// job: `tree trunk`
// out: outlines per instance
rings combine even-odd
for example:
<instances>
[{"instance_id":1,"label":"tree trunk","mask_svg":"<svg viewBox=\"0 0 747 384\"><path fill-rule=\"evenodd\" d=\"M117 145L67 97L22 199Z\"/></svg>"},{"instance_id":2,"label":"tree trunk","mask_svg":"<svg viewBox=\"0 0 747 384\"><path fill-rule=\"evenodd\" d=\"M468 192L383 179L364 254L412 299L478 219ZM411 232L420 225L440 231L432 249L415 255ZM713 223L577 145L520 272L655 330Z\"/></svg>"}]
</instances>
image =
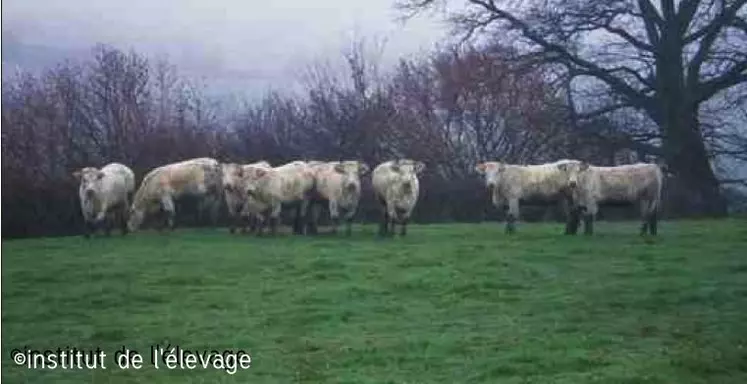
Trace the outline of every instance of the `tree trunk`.
<instances>
[{"instance_id":1,"label":"tree trunk","mask_svg":"<svg viewBox=\"0 0 747 384\"><path fill-rule=\"evenodd\" d=\"M697 116L697 106L693 107L673 104L671 107L664 125L665 138L663 145L669 171L674 174L675 179L673 184L665 187L664 196L668 197L670 207L676 212L687 215L710 216L722 216L726 214L726 204L721 194L717 179L711 167L706 148L699 127L699 122Z\"/></svg>"},{"instance_id":2,"label":"tree trunk","mask_svg":"<svg viewBox=\"0 0 747 384\"><path fill-rule=\"evenodd\" d=\"M664 156L670 171L676 178L675 182L665 186L663 194L664 201L671 211L687 215L710 216L723 216L726 212L726 205L720 193L719 186L711 165L699 125L698 117L699 105L694 100L693 89L688 88L684 74L683 59L683 43L677 21L662 33L662 42L659 48L657 62L657 107L652 116L662 130Z\"/></svg>"}]
</instances>

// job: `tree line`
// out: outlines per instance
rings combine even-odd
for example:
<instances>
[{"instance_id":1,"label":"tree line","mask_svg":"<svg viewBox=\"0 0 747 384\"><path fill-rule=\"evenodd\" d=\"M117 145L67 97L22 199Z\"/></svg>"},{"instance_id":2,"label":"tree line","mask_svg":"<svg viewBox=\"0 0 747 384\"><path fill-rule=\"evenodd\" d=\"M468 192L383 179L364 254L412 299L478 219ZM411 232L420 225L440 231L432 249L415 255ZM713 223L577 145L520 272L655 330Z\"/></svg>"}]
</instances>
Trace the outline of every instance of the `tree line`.
<instances>
[{"instance_id":1,"label":"tree line","mask_svg":"<svg viewBox=\"0 0 747 384\"><path fill-rule=\"evenodd\" d=\"M139 180L153 167L189 158L207 156L221 161L246 163L261 160L277 164L299 159L320 160L359 159L373 165L394 158L410 157L426 162L422 197L414 215L416 221L477 221L497 215L473 169L477 162L496 159L522 165L576 157L602 166L664 158L672 172L665 215L721 214L725 212L724 186L711 165L721 158L747 160L747 134L720 119L745 111L744 74L735 77L730 85L717 75L710 80L681 83L695 88L671 90L663 74L673 69L650 67L610 69L588 59L579 62L557 34L590 30L589 25L607 28L626 39L607 9L590 9L579 2L576 8L556 8L578 16L582 11L591 16L564 23L541 13L532 14L548 26L537 32L529 24L490 1L468 1L480 11L452 20L468 34L490 35L481 28L499 20L508 21L507 28L536 43L542 49L528 50L492 38L443 47L425 56L402 60L384 71L371 46L360 40L342 53L343 68L320 64L309 67L295 92L269 92L256 101L229 102L209 96L205 86L181 75L173 64L109 46L97 45L87 60L64 62L40 74L20 73L2 82L2 201L4 237L75 233L82 229L74 170L119 161L131 167ZM359 217L372 220L376 214L374 202L364 194ZM525 219L556 218L553 210L526 210ZM733 69L702 60L700 65L728 75ZM684 103L663 89L688 97L688 92L699 92L696 99ZM206 221L189 215L180 221L197 225ZM716 98L716 81L730 92ZM414 10L430 6L431 2L407 3ZM638 38L630 34L627 44L636 48ZM662 21L656 34L668 33ZM584 76L597 78L602 82L584 81ZM622 15L631 8L613 8ZM642 82L635 90L630 81Z\"/></svg>"}]
</instances>

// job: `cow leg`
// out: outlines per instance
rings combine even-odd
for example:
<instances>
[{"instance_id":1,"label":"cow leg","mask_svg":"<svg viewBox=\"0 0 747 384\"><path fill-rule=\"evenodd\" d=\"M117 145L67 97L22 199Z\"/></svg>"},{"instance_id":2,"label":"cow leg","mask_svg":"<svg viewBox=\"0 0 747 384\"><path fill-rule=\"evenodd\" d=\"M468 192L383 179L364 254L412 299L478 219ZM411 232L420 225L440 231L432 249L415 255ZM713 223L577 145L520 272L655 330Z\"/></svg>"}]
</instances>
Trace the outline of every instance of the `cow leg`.
<instances>
[{"instance_id":1,"label":"cow leg","mask_svg":"<svg viewBox=\"0 0 747 384\"><path fill-rule=\"evenodd\" d=\"M394 235L396 232L396 225L397 221L395 217L390 214L389 217L389 230L387 234L387 236L394 236Z\"/></svg>"},{"instance_id":2,"label":"cow leg","mask_svg":"<svg viewBox=\"0 0 747 384\"><path fill-rule=\"evenodd\" d=\"M379 227L379 235L383 237L384 236L386 236L388 229L388 225L389 219L387 207L385 202L383 199L379 199L380 206L381 212L382 210L382 215Z\"/></svg>"},{"instance_id":3,"label":"cow leg","mask_svg":"<svg viewBox=\"0 0 747 384\"><path fill-rule=\"evenodd\" d=\"M593 233L594 220L598 212L598 207L596 202L588 203L584 208L583 214L584 226L584 235L592 235Z\"/></svg>"},{"instance_id":4,"label":"cow leg","mask_svg":"<svg viewBox=\"0 0 747 384\"><path fill-rule=\"evenodd\" d=\"M645 236L648 232L648 217L644 217L642 221L641 227L640 230L640 236Z\"/></svg>"},{"instance_id":5,"label":"cow leg","mask_svg":"<svg viewBox=\"0 0 747 384\"><path fill-rule=\"evenodd\" d=\"M510 199L508 203L508 210L506 218L506 233L511 234L515 233L516 229L516 222L518 218L519 214L519 203L518 199Z\"/></svg>"},{"instance_id":6,"label":"cow leg","mask_svg":"<svg viewBox=\"0 0 747 384\"><path fill-rule=\"evenodd\" d=\"M234 223L237 228L235 228L235 232L237 230L241 233L245 233L246 231L245 224L246 226L246 217L244 217L240 212L236 214Z\"/></svg>"},{"instance_id":7,"label":"cow leg","mask_svg":"<svg viewBox=\"0 0 747 384\"><path fill-rule=\"evenodd\" d=\"M300 220L299 222L300 214L300 204L296 203L295 204L295 213L293 219L292 230L294 234L300 234L299 228Z\"/></svg>"},{"instance_id":8,"label":"cow leg","mask_svg":"<svg viewBox=\"0 0 747 384\"><path fill-rule=\"evenodd\" d=\"M86 239L90 238L92 233L96 230L93 224L90 220L85 220L84 225L84 234L83 234Z\"/></svg>"},{"instance_id":9,"label":"cow leg","mask_svg":"<svg viewBox=\"0 0 747 384\"><path fill-rule=\"evenodd\" d=\"M103 221L105 235L108 237L112 236L111 235L111 231L114 223L114 217L112 212L106 214Z\"/></svg>"},{"instance_id":10,"label":"cow leg","mask_svg":"<svg viewBox=\"0 0 747 384\"><path fill-rule=\"evenodd\" d=\"M229 232L230 234L234 234L235 233L238 219L237 215L233 214L234 213L229 213Z\"/></svg>"},{"instance_id":11,"label":"cow leg","mask_svg":"<svg viewBox=\"0 0 747 384\"><path fill-rule=\"evenodd\" d=\"M210 223L213 227L217 226L219 219L221 204L221 197L220 193L216 193L218 194L214 194L213 199L211 204L210 217L211 223Z\"/></svg>"},{"instance_id":12,"label":"cow leg","mask_svg":"<svg viewBox=\"0 0 747 384\"><path fill-rule=\"evenodd\" d=\"M246 216L239 213L238 220L241 234L245 234L247 233L247 229L249 217Z\"/></svg>"},{"instance_id":13,"label":"cow leg","mask_svg":"<svg viewBox=\"0 0 747 384\"><path fill-rule=\"evenodd\" d=\"M277 229L279 221L282 205L278 202L272 209L272 210L269 216L271 231L271 233L274 237L277 233Z\"/></svg>"},{"instance_id":14,"label":"cow leg","mask_svg":"<svg viewBox=\"0 0 747 384\"><path fill-rule=\"evenodd\" d=\"M108 225L108 220L109 214L107 206L105 202L102 202L100 210L94 219L92 223L93 227L93 231L95 232L97 228L101 228L106 236L110 236L110 229Z\"/></svg>"},{"instance_id":15,"label":"cow leg","mask_svg":"<svg viewBox=\"0 0 747 384\"><path fill-rule=\"evenodd\" d=\"M165 222L166 218L165 219L165 214L162 208L159 208L158 212L153 215L156 217L157 223L153 226L155 226L158 232L162 232L165 226Z\"/></svg>"},{"instance_id":16,"label":"cow leg","mask_svg":"<svg viewBox=\"0 0 747 384\"><path fill-rule=\"evenodd\" d=\"M563 212L566 217L566 224L565 235L576 235L577 233L580 222L580 209L574 206L573 201L567 198L566 198L561 201Z\"/></svg>"},{"instance_id":17,"label":"cow leg","mask_svg":"<svg viewBox=\"0 0 747 384\"><path fill-rule=\"evenodd\" d=\"M304 228L305 224L304 220L305 214L306 204L303 204L307 201L303 200L301 202L297 202L295 215L293 225L293 233L301 235L304 233Z\"/></svg>"},{"instance_id":18,"label":"cow leg","mask_svg":"<svg viewBox=\"0 0 747 384\"><path fill-rule=\"evenodd\" d=\"M88 229L90 236L95 236L96 233L98 228L97 223L94 221L92 221L88 223Z\"/></svg>"},{"instance_id":19,"label":"cow leg","mask_svg":"<svg viewBox=\"0 0 747 384\"><path fill-rule=\"evenodd\" d=\"M347 237L350 237L352 234L352 226L353 218L352 216L346 219L346 228L345 233Z\"/></svg>"},{"instance_id":20,"label":"cow leg","mask_svg":"<svg viewBox=\"0 0 747 384\"><path fill-rule=\"evenodd\" d=\"M129 206L130 208L129 201L129 194L125 194L124 200L120 205L118 210L119 214L118 216L119 220L119 224L122 235L126 235L129 232L127 224L128 218Z\"/></svg>"},{"instance_id":21,"label":"cow leg","mask_svg":"<svg viewBox=\"0 0 747 384\"><path fill-rule=\"evenodd\" d=\"M160 214L160 223L159 232L162 232L169 227L169 213L161 207Z\"/></svg>"},{"instance_id":22,"label":"cow leg","mask_svg":"<svg viewBox=\"0 0 747 384\"><path fill-rule=\"evenodd\" d=\"M658 215L656 211L652 211L649 215L648 221L650 234L653 236L657 236L658 230L657 225L658 219Z\"/></svg>"},{"instance_id":23,"label":"cow leg","mask_svg":"<svg viewBox=\"0 0 747 384\"><path fill-rule=\"evenodd\" d=\"M128 234L129 233L129 229L127 225L128 219L129 204L125 203L120 208L120 216L119 214L120 222L120 229L122 233L123 236Z\"/></svg>"},{"instance_id":24,"label":"cow leg","mask_svg":"<svg viewBox=\"0 0 747 384\"><path fill-rule=\"evenodd\" d=\"M589 214L588 213L584 215L584 231L585 235L592 235L593 233L593 225L594 219L593 221L594 216L591 214Z\"/></svg>"},{"instance_id":25,"label":"cow leg","mask_svg":"<svg viewBox=\"0 0 747 384\"><path fill-rule=\"evenodd\" d=\"M258 226L259 220L258 216L254 214L250 214L248 218L249 222L249 232L252 233L256 232L258 230Z\"/></svg>"},{"instance_id":26,"label":"cow leg","mask_svg":"<svg viewBox=\"0 0 747 384\"><path fill-rule=\"evenodd\" d=\"M175 210L174 201L170 195L164 195L161 200L161 205L165 215L166 221L166 225L169 229L173 231L174 227Z\"/></svg>"},{"instance_id":27,"label":"cow leg","mask_svg":"<svg viewBox=\"0 0 747 384\"><path fill-rule=\"evenodd\" d=\"M298 228L298 234L302 235L306 233L305 230L307 229L309 216L308 213L310 201L304 198L299 204L299 208L297 212Z\"/></svg>"},{"instance_id":28,"label":"cow leg","mask_svg":"<svg viewBox=\"0 0 747 384\"><path fill-rule=\"evenodd\" d=\"M246 231L245 227L247 218L242 213L242 208L238 208L233 215L233 218L231 222L232 228L230 229L230 233L235 233L238 229L241 233L245 233Z\"/></svg>"},{"instance_id":29,"label":"cow leg","mask_svg":"<svg viewBox=\"0 0 747 384\"><path fill-rule=\"evenodd\" d=\"M330 218L332 222L332 232L333 234L337 234L340 220L339 208L337 202L331 199L328 204L330 214Z\"/></svg>"},{"instance_id":30,"label":"cow leg","mask_svg":"<svg viewBox=\"0 0 747 384\"><path fill-rule=\"evenodd\" d=\"M385 208L383 211L382 209L382 216L380 221L379 230L379 235L383 237L384 236L386 236L388 229L389 216Z\"/></svg>"},{"instance_id":31,"label":"cow leg","mask_svg":"<svg viewBox=\"0 0 747 384\"><path fill-rule=\"evenodd\" d=\"M347 211L345 216L346 224L346 236L349 237L352 235L352 223L357 209L357 205L356 205L349 207Z\"/></svg>"},{"instance_id":32,"label":"cow leg","mask_svg":"<svg viewBox=\"0 0 747 384\"><path fill-rule=\"evenodd\" d=\"M648 234L655 235L657 234L657 214L658 214L656 206L653 201L645 200L641 202L641 214L643 222L641 228L641 236Z\"/></svg>"},{"instance_id":33,"label":"cow leg","mask_svg":"<svg viewBox=\"0 0 747 384\"><path fill-rule=\"evenodd\" d=\"M256 222L257 226L257 236L259 237L263 236L265 227L266 227L268 218L265 216L257 216Z\"/></svg>"},{"instance_id":34,"label":"cow leg","mask_svg":"<svg viewBox=\"0 0 747 384\"><path fill-rule=\"evenodd\" d=\"M408 221L410 221L406 218L404 219L402 219L400 223L400 236L404 237L405 235L406 237L407 229Z\"/></svg>"},{"instance_id":35,"label":"cow leg","mask_svg":"<svg viewBox=\"0 0 747 384\"><path fill-rule=\"evenodd\" d=\"M319 203L314 201L309 202L307 217L307 233L315 236L318 232L318 222L320 214L320 208Z\"/></svg>"},{"instance_id":36,"label":"cow leg","mask_svg":"<svg viewBox=\"0 0 747 384\"><path fill-rule=\"evenodd\" d=\"M272 237L277 235L277 230L279 221L279 217L271 217L270 220L270 227Z\"/></svg>"},{"instance_id":37,"label":"cow leg","mask_svg":"<svg viewBox=\"0 0 747 384\"><path fill-rule=\"evenodd\" d=\"M642 199L639 203L641 214L641 219L640 236L644 236L644 235L648 234L649 214L649 206L648 201Z\"/></svg>"},{"instance_id":38,"label":"cow leg","mask_svg":"<svg viewBox=\"0 0 747 384\"><path fill-rule=\"evenodd\" d=\"M388 227L387 236L393 236L396 232L397 216L396 207L387 205L388 223Z\"/></svg>"},{"instance_id":39,"label":"cow leg","mask_svg":"<svg viewBox=\"0 0 747 384\"><path fill-rule=\"evenodd\" d=\"M572 210L568 215L566 226L565 235L576 235L578 231L579 225L580 225L581 215L580 211L576 210Z\"/></svg>"}]
</instances>

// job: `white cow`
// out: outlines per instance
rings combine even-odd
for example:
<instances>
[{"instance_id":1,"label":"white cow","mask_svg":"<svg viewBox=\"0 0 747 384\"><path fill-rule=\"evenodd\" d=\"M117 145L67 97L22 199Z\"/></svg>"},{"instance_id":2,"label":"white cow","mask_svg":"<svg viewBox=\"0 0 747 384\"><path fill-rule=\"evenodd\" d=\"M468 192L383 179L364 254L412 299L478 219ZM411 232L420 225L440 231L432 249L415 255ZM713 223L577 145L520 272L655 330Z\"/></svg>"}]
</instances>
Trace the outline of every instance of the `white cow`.
<instances>
[{"instance_id":1,"label":"white cow","mask_svg":"<svg viewBox=\"0 0 747 384\"><path fill-rule=\"evenodd\" d=\"M104 225L107 236L109 235L114 221L118 212L123 234L127 234L127 215L130 199L135 187L135 177L131 169L121 163L111 163L100 169L93 167L86 167L72 174L80 181L79 194L81 209L86 228L84 234L86 238L95 231L97 226Z\"/></svg>"},{"instance_id":2,"label":"white cow","mask_svg":"<svg viewBox=\"0 0 747 384\"><path fill-rule=\"evenodd\" d=\"M329 213L333 223L333 232L336 234L341 216L346 222L346 234L350 236L353 217L357 210L361 195L361 182L360 177L366 174L369 170L368 164L358 161L341 161L337 162L316 162L311 165L315 178L315 195L319 200L328 202ZM313 209L311 218L309 219L314 232L318 214L318 210Z\"/></svg>"},{"instance_id":3,"label":"white cow","mask_svg":"<svg viewBox=\"0 0 747 384\"><path fill-rule=\"evenodd\" d=\"M536 165L517 165L498 162L486 162L478 164L475 169L479 174L484 175L486 186L491 195L492 202L496 208L501 209L507 207L506 224L506 233L514 233L516 229L516 222L519 218L521 201L528 202L547 203L561 201L566 204L570 204L569 177L569 164L580 164L580 161L564 159L555 162ZM574 218L568 213L568 221L566 229L567 234L575 233Z\"/></svg>"},{"instance_id":4,"label":"white cow","mask_svg":"<svg viewBox=\"0 0 747 384\"><path fill-rule=\"evenodd\" d=\"M379 233L383 236L393 235L395 231L395 223L400 223L400 236L406 235L406 228L412 212L417 202L419 195L419 181L417 176L425 169L425 163L409 159L402 159L381 163L372 171L372 184L377 199L383 212Z\"/></svg>"},{"instance_id":5,"label":"white cow","mask_svg":"<svg viewBox=\"0 0 747 384\"><path fill-rule=\"evenodd\" d=\"M148 215L163 213L165 217L165 225L172 229L174 228L174 218L176 214L175 199L186 196L192 196L215 201L220 198L222 175L222 169L220 164L217 160L209 158L197 158L158 167L150 171L144 178L135 195L130 211L128 226L131 231L137 230Z\"/></svg>"},{"instance_id":6,"label":"white cow","mask_svg":"<svg viewBox=\"0 0 747 384\"><path fill-rule=\"evenodd\" d=\"M254 217L253 211L256 210L254 202L250 202L250 207L245 207L249 199L243 186L245 170L248 167L259 167L270 168L271 166L268 162L264 161L243 165L232 163L222 164L222 186L230 222L230 233L234 233L237 225L243 234L246 230L247 221L253 221Z\"/></svg>"},{"instance_id":7,"label":"white cow","mask_svg":"<svg viewBox=\"0 0 747 384\"><path fill-rule=\"evenodd\" d=\"M244 189L251 200L248 206L254 206L254 211L264 211L256 213L258 220L261 221L258 234L262 234L264 226L270 221L272 233L276 235L279 218L283 204L293 204L297 205L294 226L294 233L303 234L304 228L304 222L310 197L314 187L314 174L311 168L303 161L295 161L284 165L273 168L251 166L245 167Z\"/></svg>"},{"instance_id":8,"label":"white cow","mask_svg":"<svg viewBox=\"0 0 747 384\"><path fill-rule=\"evenodd\" d=\"M602 167L592 166L585 162L570 166L569 182L573 185L573 199L575 206L583 213L585 232L588 236L593 234L593 220L597 213L600 204L611 203L627 203L640 205L642 224L640 232L642 236L648 233L652 235L657 235L657 223L661 202L661 194L664 177L664 173L660 165L647 163L640 163L609 167Z\"/></svg>"}]
</instances>

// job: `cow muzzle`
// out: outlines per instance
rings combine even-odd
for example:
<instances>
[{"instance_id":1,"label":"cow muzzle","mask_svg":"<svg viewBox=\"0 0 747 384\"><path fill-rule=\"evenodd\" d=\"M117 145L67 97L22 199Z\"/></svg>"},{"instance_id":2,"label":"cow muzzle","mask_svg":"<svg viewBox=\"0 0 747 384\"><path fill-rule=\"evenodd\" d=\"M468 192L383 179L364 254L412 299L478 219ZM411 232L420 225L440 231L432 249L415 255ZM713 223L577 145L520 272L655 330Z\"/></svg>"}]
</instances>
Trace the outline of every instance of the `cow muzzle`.
<instances>
[{"instance_id":1,"label":"cow muzzle","mask_svg":"<svg viewBox=\"0 0 747 384\"><path fill-rule=\"evenodd\" d=\"M395 213L397 220L401 221L406 219L407 214L408 210L406 208L396 207L394 211L395 211Z\"/></svg>"},{"instance_id":2,"label":"cow muzzle","mask_svg":"<svg viewBox=\"0 0 747 384\"><path fill-rule=\"evenodd\" d=\"M412 192L412 184L409 182L405 182L402 184L402 188L403 192L408 194Z\"/></svg>"}]
</instances>

